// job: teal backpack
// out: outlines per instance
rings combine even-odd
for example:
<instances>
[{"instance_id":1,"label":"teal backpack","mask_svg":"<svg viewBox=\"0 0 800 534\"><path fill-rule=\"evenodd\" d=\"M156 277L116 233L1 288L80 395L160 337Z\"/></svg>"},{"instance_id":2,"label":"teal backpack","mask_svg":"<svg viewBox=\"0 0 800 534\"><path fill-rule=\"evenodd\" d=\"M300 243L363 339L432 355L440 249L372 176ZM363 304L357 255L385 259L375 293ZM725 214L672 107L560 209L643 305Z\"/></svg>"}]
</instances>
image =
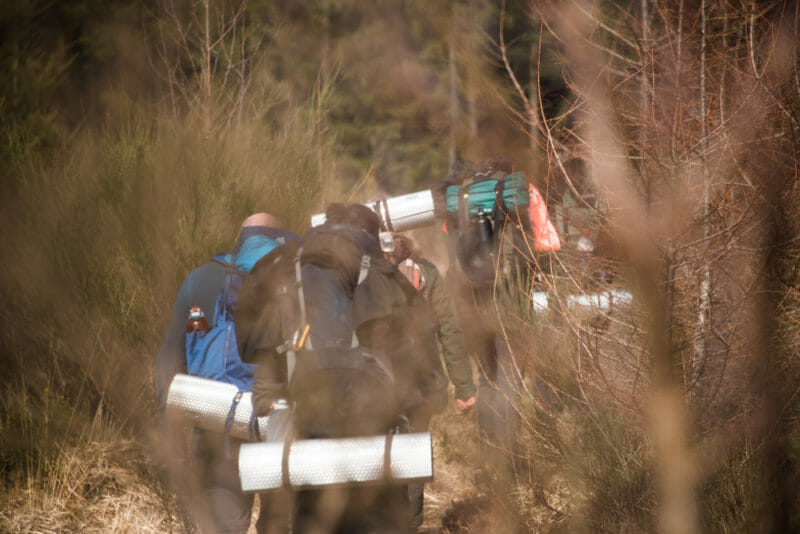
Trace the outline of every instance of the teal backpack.
<instances>
[{"instance_id":1,"label":"teal backpack","mask_svg":"<svg viewBox=\"0 0 800 534\"><path fill-rule=\"evenodd\" d=\"M468 181L460 185L449 185L446 189L446 205L448 214L458 214L462 201L466 196L466 206L471 216L477 216L480 210L486 214L491 214L498 207L505 213L516 213L521 206L526 210L529 203L528 181L522 172L515 172L504 176L501 171L487 171L492 174L477 173ZM495 200L502 198L502 202L498 204Z\"/></svg>"}]
</instances>

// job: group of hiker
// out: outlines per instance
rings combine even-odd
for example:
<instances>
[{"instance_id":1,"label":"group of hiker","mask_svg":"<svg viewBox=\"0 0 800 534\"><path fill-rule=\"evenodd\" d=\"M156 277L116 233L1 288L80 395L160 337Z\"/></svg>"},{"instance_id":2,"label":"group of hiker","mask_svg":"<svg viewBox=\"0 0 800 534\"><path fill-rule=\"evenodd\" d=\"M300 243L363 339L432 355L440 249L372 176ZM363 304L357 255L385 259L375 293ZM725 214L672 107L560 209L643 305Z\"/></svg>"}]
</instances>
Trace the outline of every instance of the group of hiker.
<instances>
[{"instance_id":1,"label":"group of hiker","mask_svg":"<svg viewBox=\"0 0 800 534\"><path fill-rule=\"evenodd\" d=\"M242 391L251 391L254 417L273 415L277 403L288 401L292 421L290 439L343 438L426 431L433 416L447 409L449 384L453 384L456 409L463 413L476 406L481 437L486 444L500 448L508 445L511 414L510 399L520 375L492 304L498 285L531 276L530 258L512 252L532 249L534 240L557 251L559 238L545 213L543 221L536 221L535 188L502 157L478 163L460 163L433 193L445 228L451 262L445 278L409 235L395 231L370 208L360 204L332 204L325 210L325 222L299 236L287 231L273 215L259 212L245 219L232 251L190 272L178 292L166 338L157 359L157 394L173 482L186 500L192 500L201 529L217 532L248 532L254 497L241 491L237 460L239 442L222 432L194 429L190 448L178 423L169 421L165 414L167 389L178 372L234 383ZM386 482L378 484L261 493L257 532L415 532L422 523L423 485ZM189 313L205 315L209 329L197 331L186 326ZM474 355L478 386L476 390L470 354Z\"/></svg>"}]
</instances>

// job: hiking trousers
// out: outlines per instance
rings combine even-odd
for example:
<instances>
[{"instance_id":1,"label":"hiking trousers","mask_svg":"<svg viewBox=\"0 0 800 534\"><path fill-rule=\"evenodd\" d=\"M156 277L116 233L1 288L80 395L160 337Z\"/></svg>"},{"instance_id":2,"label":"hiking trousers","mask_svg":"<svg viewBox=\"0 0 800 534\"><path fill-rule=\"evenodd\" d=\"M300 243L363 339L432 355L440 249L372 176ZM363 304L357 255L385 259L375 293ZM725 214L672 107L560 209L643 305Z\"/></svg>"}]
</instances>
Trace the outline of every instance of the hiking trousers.
<instances>
[{"instance_id":1,"label":"hiking trousers","mask_svg":"<svg viewBox=\"0 0 800 534\"><path fill-rule=\"evenodd\" d=\"M507 450L512 441L514 412L513 401L516 389L515 385L518 381L515 377L515 370L510 349L500 334L486 331L477 336L471 336L470 343L478 353L479 375L477 411L479 430L482 438L490 444Z\"/></svg>"},{"instance_id":2,"label":"hiking trousers","mask_svg":"<svg viewBox=\"0 0 800 534\"><path fill-rule=\"evenodd\" d=\"M226 440L223 434L199 430L195 430L193 441L193 454L194 464L198 470L199 479L206 508L214 523L215 531L221 534L247 534L250 526L254 495L242 493L238 469L238 452L241 441L233 438L229 439L230 458L226 453ZM290 510L287 497L279 493L271 494L261 493L259 497L261 506L256 528L257 534L284 534L289 532Z\"/></svg>"}]
</instances>

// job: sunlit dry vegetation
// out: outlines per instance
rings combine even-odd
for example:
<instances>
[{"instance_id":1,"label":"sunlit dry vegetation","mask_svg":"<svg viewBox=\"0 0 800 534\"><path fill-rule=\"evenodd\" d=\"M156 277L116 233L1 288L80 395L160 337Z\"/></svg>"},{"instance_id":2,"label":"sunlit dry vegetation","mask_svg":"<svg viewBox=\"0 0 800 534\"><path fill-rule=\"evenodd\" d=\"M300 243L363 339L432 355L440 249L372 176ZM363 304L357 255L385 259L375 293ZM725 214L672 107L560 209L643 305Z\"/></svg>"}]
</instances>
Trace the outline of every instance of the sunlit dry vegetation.
<instances>
[{"instance_id":1,"label":"sunlit dry vegetation","mask_svg":"<svg viewBox=\"0 0 800 534\"><path fill-rule=\"evenodd\" d=\"M786 532L798 529L798 361L800 338L798 135L800 124L799 11L786 1L487 2L215 1L12 2L0 9L0 140L1 294L0 531L182 531L189 523L161 474L152 379L154 361L178 285L190 268L230 246L241 218L253 211L268 209L299 234L328 201L363 200L378 193L401 194L436 186L456 157L477 159L502 153L514 160L546 197L553 220L563 221L569 196L596 246L592 256L578 254L568 231L561 254L522 251L543 268L534 287L521 281L496 299L516 361L515 430L510 471L485 470L474 417L438 416L433 425L438 478L428 489L426 525L452 532L546 531ZM612 289L631 292L607 309L575 306L569 296ZM530 306L532 289L548 293L549 308L538 314ZM441 237L428 228L419 234L425 246L442 247ZM446 270L443 250L428 253ZM591 190L596 202L580 200Z\"/></svg>"}]
</instances>

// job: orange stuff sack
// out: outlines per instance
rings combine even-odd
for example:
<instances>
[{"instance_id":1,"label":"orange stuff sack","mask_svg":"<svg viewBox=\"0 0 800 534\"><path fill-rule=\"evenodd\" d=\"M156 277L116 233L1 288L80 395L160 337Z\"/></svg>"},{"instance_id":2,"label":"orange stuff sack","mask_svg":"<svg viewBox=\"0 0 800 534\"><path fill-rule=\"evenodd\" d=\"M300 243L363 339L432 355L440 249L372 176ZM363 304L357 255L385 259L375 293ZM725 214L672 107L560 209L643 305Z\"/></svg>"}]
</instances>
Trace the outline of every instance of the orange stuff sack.
<instances>
[{"instance_id":1,"label":"orange stuff sack","mask_svg":"<svg viewBox=\"0 0 800 534\"><path fill-rule=\"evenodd\" d=\"M554 225L550 219L545 202L538 190L531 184L529 184L529 214L531 226L534 237L534 250L542 252L552 252L559 251L561 247L559 237Z\"/></svg>"}]
</instances>

